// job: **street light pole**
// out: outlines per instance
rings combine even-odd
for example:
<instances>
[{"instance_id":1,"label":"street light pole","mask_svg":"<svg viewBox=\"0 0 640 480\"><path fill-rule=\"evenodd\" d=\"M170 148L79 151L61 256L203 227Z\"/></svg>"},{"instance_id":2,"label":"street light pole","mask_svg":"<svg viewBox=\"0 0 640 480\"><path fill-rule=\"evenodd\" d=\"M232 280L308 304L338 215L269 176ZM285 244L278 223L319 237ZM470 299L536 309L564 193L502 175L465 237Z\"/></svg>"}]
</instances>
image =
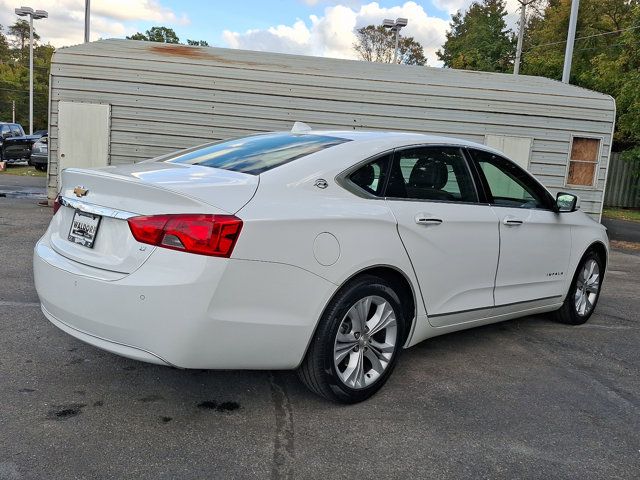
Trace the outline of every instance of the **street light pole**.
<instances>
[{"instance_id":1,"label":"street light pole","mask_svg":"<svg viewBox=\"0 0 640 480\"><path fill-rule=\"evenodd\" d=\"M30 29L30 36L29 59L29 69L30 73L29 86L29 135L33 135L33 78L34 74L33 69L33 15L29 15Z\"/></svg>"},{"instance_id":2,"label":"street light pole","mask_svg":"<svg viewBox=\"0 0 640 480\"><path fill-rule=\"evenodd\" d=\"M48 13L43 10L33 10L32 7L23 7L15 9L15 13L19 16L29 16L30 33L29 52L29 68L30 72L29 91L29 134L33 135L33 78L34 74L33 61L33 20L48 18Z\"/></svg>"},{"instance_id":3,"label":"street light pole","mask_svg":"<svg viewBox=\"0 0 640 480\"><path fill-rule=\"evenodd\" d=\"M395 22L390 19L385 19L383 22L383 27L388 28L393 32L395 32L395 41L394 56L393 63L397 63L398 55L399 35L400 29L408 25L408 20L405 18L397 18Z\"/></svg>"},{"instance_id":4,"label":"street light pole","mask_svg":"<svg viewBox=\"0 0 640 480\"><path fill-rule=\"evenodd\" d=\"M394 56L393 63L396 64L397 62L398 51L399 35L399 28L396 28L395 31L395 39Z\"/></svg>"}]
</instances>

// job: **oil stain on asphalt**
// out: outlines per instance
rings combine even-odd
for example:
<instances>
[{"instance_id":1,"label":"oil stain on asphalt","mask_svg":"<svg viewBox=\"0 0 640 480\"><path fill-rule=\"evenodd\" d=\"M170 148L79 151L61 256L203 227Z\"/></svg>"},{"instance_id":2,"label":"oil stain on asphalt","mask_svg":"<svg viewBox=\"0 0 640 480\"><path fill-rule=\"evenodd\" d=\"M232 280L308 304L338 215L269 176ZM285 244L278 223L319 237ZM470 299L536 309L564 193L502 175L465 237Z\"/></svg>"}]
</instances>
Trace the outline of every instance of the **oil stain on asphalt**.
<instances>
[{"instance_id":1,"label":"oil stain on asphalt","mask_svg":"<svg viewBox=\"0 0 640 480\"><path fill-rule=\"evenodd\" d=\"M87 404L73 403L64 405L54 406L54 408L48 412L47 418L53 420L65 420L79 415L82 411L82 410Z\"/></svg>"}]
</instances>

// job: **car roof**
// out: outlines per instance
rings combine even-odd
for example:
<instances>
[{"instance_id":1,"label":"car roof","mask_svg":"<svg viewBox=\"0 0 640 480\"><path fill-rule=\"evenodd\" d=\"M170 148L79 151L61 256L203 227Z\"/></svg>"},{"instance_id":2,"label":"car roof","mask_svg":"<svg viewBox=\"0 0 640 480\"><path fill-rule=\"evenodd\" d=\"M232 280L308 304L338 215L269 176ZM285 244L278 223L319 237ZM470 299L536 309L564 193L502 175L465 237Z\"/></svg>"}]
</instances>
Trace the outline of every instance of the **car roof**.
<instances>
[{"instance_id":1,"label":"car roof","mask_svg":"<svg viewBox=\"0 0 640 480\"><path fill-rule=\"evenodd\" d=\"M477 148L505 156L503 152L479 143L454 137L408 132L395 131L337 130L311 130L303 133L313 135L323 135L346 139L361 142L386 141L397 147L405 145L422 144L466 146L467 147Z\"/></svg>"}]
</instances>

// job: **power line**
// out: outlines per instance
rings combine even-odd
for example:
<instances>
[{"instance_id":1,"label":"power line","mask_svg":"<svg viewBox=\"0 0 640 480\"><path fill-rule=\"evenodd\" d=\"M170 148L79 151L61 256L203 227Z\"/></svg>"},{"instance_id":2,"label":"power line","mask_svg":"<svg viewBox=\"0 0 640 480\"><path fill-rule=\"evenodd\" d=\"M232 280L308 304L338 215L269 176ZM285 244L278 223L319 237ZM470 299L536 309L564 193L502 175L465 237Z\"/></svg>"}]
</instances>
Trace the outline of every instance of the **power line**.
<instances>
[{"instance_id":1,"label":"power line","mask_svg":"<svg viewBox=\"0 0 640 480\"><path fill-rule=\"evenodd\" d=\"M575 38L576 41L581 40L602 36L609 35L639 28L640 28L640 25L634 25L634 26L623 29L595 34ZM553 42L542 44L535 45L528 48L527 50L530 50L541 47L554 45L565 44L568 40L563 40L561 41Z\"/></svg>"},{"instance_id":2,"label":"power line","mask_svg":"<svg viewBox=\"0 0 640 480\"><path fill-rule=\"evenodd\" d=\"M4 88L0 88L1 91L18 92L16 93L27 94L30 92L27 90L10 89Z\"/></svg>"}]
</instances>

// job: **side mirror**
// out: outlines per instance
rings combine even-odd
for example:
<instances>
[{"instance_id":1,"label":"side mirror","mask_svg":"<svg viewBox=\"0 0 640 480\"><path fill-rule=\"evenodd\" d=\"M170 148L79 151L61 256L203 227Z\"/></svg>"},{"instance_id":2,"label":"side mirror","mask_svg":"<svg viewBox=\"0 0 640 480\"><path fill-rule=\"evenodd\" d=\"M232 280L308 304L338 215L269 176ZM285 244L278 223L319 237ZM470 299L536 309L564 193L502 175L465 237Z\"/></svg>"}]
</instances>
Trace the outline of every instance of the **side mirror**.
<instances>
[{"instance_id":1,"label":"side mirror","mask_svg":"<svg viewBox=\"0 0 640 480\"><path fill-rule=\"evenodd\" d=\"M556 209L558 213L564 213L573 212L577 210L578 202L578 197L572 194L563 192L559 192L556 197Z\"/></svg>"}]
</instances>

